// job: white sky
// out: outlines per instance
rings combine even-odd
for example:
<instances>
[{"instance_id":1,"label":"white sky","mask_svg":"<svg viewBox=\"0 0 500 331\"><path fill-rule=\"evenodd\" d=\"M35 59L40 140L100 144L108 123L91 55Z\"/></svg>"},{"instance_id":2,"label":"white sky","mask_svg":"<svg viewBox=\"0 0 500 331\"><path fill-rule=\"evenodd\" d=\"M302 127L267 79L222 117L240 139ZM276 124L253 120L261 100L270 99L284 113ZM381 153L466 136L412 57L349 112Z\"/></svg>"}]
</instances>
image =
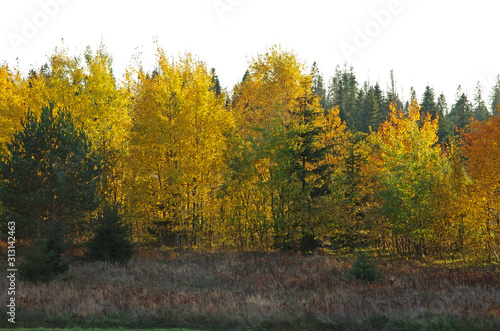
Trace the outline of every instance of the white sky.
<instances>
[{"instance_id":1,"label":"white sky","mask_svg":"<svg viewBox=\"0 0 500 331\"><path fill-rule=\"evenodd\" d=\"M327 81L332 76L337 65L353 65L360 84L368 78L372 82L379 81L383 89L387 89L390 69L394 69L399 92L407 100L410 87L414 87L420 99L427 84L434 87L437 94L444 92L450 107L454 101L457 88L460 84L472 100L476 84L479 80L483 87L483 97L488 98L496 76L500 71L498 36L500 17L500 3L495 0L325 0L152 0L130 1L86 0L5 0L1 2L0 39L0 61L5 61L11 66L16 65L18 59L20 67L26 74L31 65L38 68L61 42L61 37L72 54L82 54L88 44L95 49L103 39L114 59L114 71L119 78L135 53L142 52L142 61L146 68L153 68L156 51L152 40L156 37L167 53L173 55L186 51L192 52L216 70L223 86L230 89L241 79L251 58L277 42L295 53L310 66L316 60Z\"/></svg>"}]
</instances>

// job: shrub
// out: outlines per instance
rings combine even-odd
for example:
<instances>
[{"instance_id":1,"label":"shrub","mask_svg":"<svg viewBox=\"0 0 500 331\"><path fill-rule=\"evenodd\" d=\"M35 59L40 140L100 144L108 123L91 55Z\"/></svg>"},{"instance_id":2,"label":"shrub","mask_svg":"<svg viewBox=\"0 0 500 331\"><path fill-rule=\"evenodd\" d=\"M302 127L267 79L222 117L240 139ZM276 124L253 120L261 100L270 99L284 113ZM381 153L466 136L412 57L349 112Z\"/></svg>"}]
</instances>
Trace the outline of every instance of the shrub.
<instances>
[{"instance_id":1,"label":"shrub","mask_svg":"<svg viewBox=\"0 0 500 331\"><path fill-rule=\"evenodd\" d=\"M371 282L379 280L381 276L381 274L376 268L375 264L370 257L366 252L358 252L356 260L349 272L349 279L355 279L367 282Z\"/></svg>"},{"instance_id":2,"label":"shrub","mask_svg":"<svg viewBox=\"0 0 500 331\"><path fill-rule=\"evenodd\" d=\"M306 234L301 238L300 247L300 252L304 255L309 255L313 254L315 250L321 246L321 242L312 234Z\"/></svg>"},{"instance_id":3,"label":"shrub","mask_svg":"<svg viewBox=\"0 0 500 331\"><path fill-rule=\"evenodd\" d=\"M134 252L134 246L129 235L129 227L122 222L122 216L118 210L118 206L105 206L102 213L98 216L97 225L94 231L94 236L87 244L87 251L86 255L87 259L92 260L105 261L114 263L115 262L126 264L130 259Z\"/></svg>"},{"instance_id":4,"label":"shrub","mask_svg":"<svg viewBox=\"0 0 500 331\"><path fill-rule=\"evenodd\" d=\"M69 269L69 265L64 259L63 255L66 250L66 246L64 238L65 233L64 226L61 222L55 222L54 224L47 226L43 240L38 240L37 244L26 254L26 261L20 264L19 269L21 279L31 282L49 282L57 275L65 272Z\"/></svg>"}]
</instances>

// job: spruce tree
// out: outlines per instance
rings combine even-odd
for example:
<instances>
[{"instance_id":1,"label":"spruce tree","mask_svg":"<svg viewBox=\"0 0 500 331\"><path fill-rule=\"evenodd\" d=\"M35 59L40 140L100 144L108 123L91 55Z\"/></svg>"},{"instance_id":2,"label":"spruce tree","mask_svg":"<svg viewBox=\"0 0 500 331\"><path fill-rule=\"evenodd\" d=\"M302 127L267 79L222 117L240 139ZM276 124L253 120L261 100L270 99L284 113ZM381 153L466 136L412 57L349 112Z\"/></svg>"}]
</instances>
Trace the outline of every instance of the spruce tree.
<instances>
[{"instance_id":1,"label":"spruce tree","mask_svg":"<svg viewBox=\"0 0 500 331\"><path fill-rule=\"evenodd\" d=\"M476 90L474 98L474 105L473 114L475 119L479 121L484 121L488 118L489 114L486 104L482 97L482 91L480 83L478 81L476 88Z\"/></svg>"},{"instance_id":2,"label":"spruce tree","mask_svg":"<svg viewBox=\"0 0 500 331\"><path fill-rule=\"evenodd\" d=\"M379 125L384 121L382 112L381 105L383 101L383 96L378 83L374 86L371 86L368 93L366 102L367 102L366 106L368 111L369 127L374 131L378 130ZM365 132L368 133L369 130Z\"/></svg>"},{"instance_id":3,"label":"spruce tree","mask_svg":"<svg viewBox=\"0 0 500 331\"><path fill-rule=\"evenodd\" d=\"M496 114L500 114L500 75L498 75L496 81L496 83L492 89L492 92L490 97L491 105L491 113L495 115Z\"/></svg>"},{"instance_id":4,"label":"spruce tree","mask_svg":"<svg viewBox=\"0 0 500 331\"><path fill-rule=\"evenodd\" d=\"M402 109L403 105L396 90L396 82L394 76L394 72L392 69L390 72L390 86L387 91L386 94L385 102L382 109L383 109L382 114L383 112L383 118L386 119L389 117L391 104L395 104L396 105L396 109Z\"/></svg>"},{"instance_id":5,"label":"spruce tree","mask_svg":"<svg viewBox=\"0 0 500 331\"><path fill-rule=\"evenodd\" d=\"M359 116L357 113L356 102L358 94L358 86L353 67L344 66L343 68L337 67L335 75L331 80L328 89L328 93L327 97L328 101L328 108L330 108L338 105L340 110L340 117L352 131L357 125L356 121Z\"/></svg>"},{"instance_id":6,"label":"spruce tree","mask_svg":"<svg viewBox=\"0 0 500 331\"><path fill-rule=\"evenodd\" d=\"M435 95L434 91L430 86L426 86L422 99L420 114L421 122L428 115L426 114L430 114L432 119L434 119L438 114L437 106L435 100Z\"/></svg>"},{"instance_id":7,"label":"spruce tree","mask_svg":"<svg viewBox=\"0 0 500 331\"><path fill-rule=\"evenodd\" d=\"M213 68L211 69L212 81L212 86L211 91L212 91L217 95L215 96L220 96L222 90L221 87L218 77L216 74L215 68Z\"/></svg>"},{"instance_id":8,"label":"spruce tree","mask_svg":"<svg viewBox=\"0 0 500 331\"><path fill-rule=\"evenodd\" d=\"M452 128L454 128L455 133L459 130L464 128L470 123L470 119L473 115L472 106L468 99L466 95L462 90L460 86L457 91L457 99L450 112L450 116L452 124Z\"/></svg>"},{"instance_id":9,"label":"spruce tree","mask_svg":"<svg viewBox=\"0 0 500 331\"><path fill-rule=\"evenodd\" d=\"M351 131L356 132L368 132L368 129L370 125L368 120L364 112L365 107L365 101L366 93L365 88L360 88L357 94L356 103L356 125L351 130Z\"/></svg>"},{"instance_id":10,"label":"spruce tree","mask_svg":"<svg viewBox=\"0 0 500 331\"><path fill-rule=\"evenodd\" d=\"M326 164L321 165L321 161L326 157L329 146L318 147L316 144L317 137L322 133L321 128L315 125L315 120L320 114L320 110L315 104L315 96L309 93L304 86L304 95L298 98L299 106L296 115L298 125L292 133L295 137L297 144L291 154L291 169L300 183L301 193L299 196L300 201L297 205L302 209L298 212L302 220L301 224L302 234L300 249L303 254L308 254L315 250L319 244L317 240L314 225L311 219L314 212L313 210L317 199L330 193L328 186L329 178L329 170Z\"/></svg>"},{"instance_id":11,"label":"spruce tree","mask_svg":"<svg viewBox=\"0 0 500 331\"><path fill-rule=\"evenodd\" d=\"M366 82L358 95L357 105L358 119L354 129L356 131L360 131L366 133L370 133L370 127L372 131L376 131L381 123L384 121L384 117L382 107L384 100L382 93L378 84L371 86Z\"/></svg>"},{"instance_id":12,"label":"spruce tree","mask_svg":"<svg viewBox=\"0 0 500 331\"><path fill-rule=\"evenodd\" d=\"M448 142L450 138L453 134L451 125L452 125L448 111L448 107L445 96L442 92L438 97L436 105L437 113L439 117L438 137L440 143L444 143Z\"/></svg>"},{"instance_id":13,"label":"spruce tree","mask_svg":"<svg viewBox=\"0 0 500 331\"><path fill-rule=\"evenodd\" d=\"M327 103L326 90L324 86L323 79L323 78L320 73L316 62L314 62L311 70L313 76L312 93L316 95L323 110L327 110L328 106Z\"/></svg>"}]
</instances>

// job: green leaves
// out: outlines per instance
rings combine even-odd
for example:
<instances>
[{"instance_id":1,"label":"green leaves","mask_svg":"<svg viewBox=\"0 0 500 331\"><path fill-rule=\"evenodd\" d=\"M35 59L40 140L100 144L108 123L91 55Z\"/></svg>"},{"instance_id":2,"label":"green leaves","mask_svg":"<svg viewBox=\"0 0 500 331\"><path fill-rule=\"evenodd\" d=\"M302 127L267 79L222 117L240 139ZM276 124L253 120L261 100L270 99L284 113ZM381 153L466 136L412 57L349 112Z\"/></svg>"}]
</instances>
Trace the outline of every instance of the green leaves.
<instances>
[{"instance_id":1,"label":"green leaves","mask_svg":"<svg viewBox=\"0 0 500 331\"><path fill-rule=\"evenodd\" d=\"M392 226L395 236L401 236L412 243L420 246L419 254L423 255L422 246L425 242L431 223L435 217L432 212L434 184L442 167L439 148L435 146L437 139L437 120L431 121L430 116L420 121L420 108L415 100L409 107L407 116L393 107L390 120L384 123L377 132L380 149L377 174L380 185L378 195L381 200L381 210Z\"/></svg>"}]
</instances>

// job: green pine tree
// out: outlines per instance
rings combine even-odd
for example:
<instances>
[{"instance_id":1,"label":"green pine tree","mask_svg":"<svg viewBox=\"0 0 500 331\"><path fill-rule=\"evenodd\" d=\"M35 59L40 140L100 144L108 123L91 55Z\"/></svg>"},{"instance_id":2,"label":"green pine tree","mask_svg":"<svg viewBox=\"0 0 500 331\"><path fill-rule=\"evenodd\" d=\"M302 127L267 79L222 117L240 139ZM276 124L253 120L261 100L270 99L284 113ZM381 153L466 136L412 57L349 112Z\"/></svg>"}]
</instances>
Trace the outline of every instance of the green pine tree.
<instances>
[{"instance_id":1,"label":"green pine tree","mask_svg":"<svg viewBox=\"0 0 500 331\"><path fill-rule=\"evenodd\" d=\"M94 231L94 235L87 244L87 248L86 257L90 260L94 260L125 264L130 260L134 252L134 245L130 237L129 227L123 223L122 216L119 212L119 206L113 206L111 207L106 205L101 214L99 214Z\"/></svg>"},{"instance_id":2,"label":"green pine tree","mask_svg":"<svg viewBox=\"0 0 500 331\"><path fill-rule=\"evenodd\" d=\"M65 234L65 226L60 222L55 222L45 228L44 236L40 239L37 242L25 256L25 261L19 265L20 279L32 282L50 282L56 275L66 272L69 268L69 264L64 258L67 246L64 238Z\"/></svg>"},{"instance_id":3,"label":"green pine tree","mask_svg":"<svg viewBox=\"0 0 500 331\"><path fill-rule=\"evenodd\" d=\"M379 280L381 276L381 272L377 270L376 265L369 255L365 252L362 251L357 254L357 258L355 262L349 272L349 277L352 279L356 279L365 282L371 282Z\"/></svg>"},{"instance_id":4,"label":"green pine tree","mask_svg":"<svg viewBox=\"0 0 500 331\"><path fill-rule=\"evenodd\" d=\"M73 236L79 228L86 215L98 206L96 190L102 170L100 157L93 152L90 141L83 130L75 127L70 112L60 111L56 116L53 104L43 107L39 118L29 111L22 123L22 130L16 133L7 147L10 156L0 160L0 176L3 180L3 184L0 188L0 199L6 211L5 221L16 221L17 237L32 242L41 240L47 226L52 226L60 222Z\"/></svg>"}]
</instances>

